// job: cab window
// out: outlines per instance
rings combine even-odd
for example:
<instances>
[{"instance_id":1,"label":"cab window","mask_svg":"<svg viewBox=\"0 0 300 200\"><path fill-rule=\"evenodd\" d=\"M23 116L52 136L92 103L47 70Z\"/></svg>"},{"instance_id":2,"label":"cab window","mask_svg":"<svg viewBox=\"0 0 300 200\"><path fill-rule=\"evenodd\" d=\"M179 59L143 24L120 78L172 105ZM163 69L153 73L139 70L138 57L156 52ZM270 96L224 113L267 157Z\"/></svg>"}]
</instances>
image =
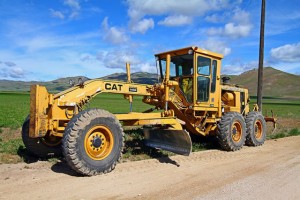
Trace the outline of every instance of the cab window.
<instances>
[{"instance_id":1,"label":"cab window","mask_svg":"<svg viewBox=\"0 0 300 200\"><path fill-rule=\"evenodd\" d=\"M204 57L199 56L198 59L198 63L197 68L198 66L197 70L199 75L202 75L209 76L210 74L211 59Z\"/></svg>"},{"instance_id":2,"label":"cab window","mask_svg":"<svg viewBox=\"0 0 300 200\"><path fill-rule=\"evenodd\" d=\"M193 73L193 55L187 54L186 55L174 56L171 57L170 68L170 76L173 77L185 76L192 75ZM166 66L166 60L164 59L160 59L162 60L159 60L160 69L161 77L163 78L165 74Z\"/></svg>"},{"instance_id":3,"label":"cab window","mask_svg":"<svg viewBox=\"0 0 300 200\"><path fill-rule=\"evenodd\" d=\"M200 56L197 59L197 71L198 75L197 80L197 101L200 102L206 102L209 100L210 84L210 76L211 60L212 59Z\"/></svg>"},{"instance_id":4,"label":"cab window","mask_svg":"<svg viewBox=\"0 0 300 200\"><path fill-rule=\"evenodd\" d=\"M210 79L207 77L202 76L198 76L197 81L198 86L197 99L198 102L207 102L209 99L209 85Z\"/></svg>"},{"instance_id":5,"label":"cab window","mask_svg":"<svg viewBox=\"0 0 300 200\"><path fill-rule=\"evenodd\" d=\"M217 75L216 77L217 67L217 61L215 60L213 60L212 67L212 77L211 88L211 92L214 93L216 89L216 79Z\"/></svg>"}]
</instances>

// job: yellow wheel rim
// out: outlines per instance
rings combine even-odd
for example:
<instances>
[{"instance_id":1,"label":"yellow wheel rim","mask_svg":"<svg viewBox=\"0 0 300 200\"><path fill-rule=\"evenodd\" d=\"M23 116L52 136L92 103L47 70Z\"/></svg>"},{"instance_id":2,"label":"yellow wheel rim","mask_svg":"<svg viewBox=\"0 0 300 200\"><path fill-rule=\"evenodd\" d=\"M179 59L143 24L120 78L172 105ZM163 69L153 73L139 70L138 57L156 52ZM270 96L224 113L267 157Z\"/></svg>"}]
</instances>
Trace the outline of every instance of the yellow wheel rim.
<instances>
[{"instance_id":1,"label":"yellow wheel rim","mask_svg":"<svg viewBox=\"0 0 300 200\"><path fill-rule=\"evenodd\" d=\"M235 142L239 142L241 140L242 136L242 126L240 122L234 122L231 129L232 137L233 141Z\"/></svg>"},{"instance_id":2,"label":"yellow wheel rim","mask_svg":"<svg viewBox=\"0 0 300 200\"><path fill-rule=\"evenodd\" d=\"M111 131L107 127L102 125L94 126L94 127L88 131L85 137L84 144L85 150L87 154L91 159L96 160L102 160L106 158L111 152L113 148L114 142L113 135Z\"/></svg>"},{"instance_id":3,"label":"yellow wheel rim","mask_svg":"<svg viewBox=\"0 0 300 200\"><path fill-rule=\"evenodd\" d=\"M260 139L261 138L263 134L262 123L260 120L257 120L255 123L254 130L255 134L255 138L258 139Z\"/></svg>"}]
</instances>

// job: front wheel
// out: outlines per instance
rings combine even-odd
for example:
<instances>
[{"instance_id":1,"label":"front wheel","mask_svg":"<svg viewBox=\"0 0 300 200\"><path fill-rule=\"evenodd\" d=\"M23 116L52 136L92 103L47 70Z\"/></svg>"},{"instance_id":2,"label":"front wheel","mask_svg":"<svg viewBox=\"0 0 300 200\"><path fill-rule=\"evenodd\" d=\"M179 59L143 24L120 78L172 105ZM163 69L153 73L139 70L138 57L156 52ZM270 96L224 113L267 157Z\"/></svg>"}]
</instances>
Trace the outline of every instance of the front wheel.
<instances>
[{"instance_id":1,"label":"front wheel","mask_svg":"<svg viewBox=\"0 0 300 200\"><path fill-rule=\"evenodd\" d=\"M240 113L234 112L228 112L223 115L218 125L217 136L219 143L222 148L223 149L227 151L235 151L241 149L245 142L246 132L246 127L245 122L243 117Z\"/></svg>"},{"instance_id":2,"label":"front wheel","mask_svg":"<svg viewBox=\"0 0 300 200\"><path fill-rule=\"evenodd\" d=\"M121 126L119 122L115 117L115 116L108 112L100 109L90 109L81 112L70 120L65 130L63 141L63 153L68 164L76 171L81 174L89 176L105 173L112 171L121 157L121 153L124 145L124 134Z\"/></svg>"},{"instance_id":3,"label":"front wheel","mask_svg":"<svg viewBox=\"0 0 300 200\"><path fill-rule=\"evenodd\" d=\"M246 119L247 135L246 140L246 144L250 146L259 146L263 144L266 138L266 123L263 116L260 112L252 111L247 115Z\"/></svg>"}]
</instances>

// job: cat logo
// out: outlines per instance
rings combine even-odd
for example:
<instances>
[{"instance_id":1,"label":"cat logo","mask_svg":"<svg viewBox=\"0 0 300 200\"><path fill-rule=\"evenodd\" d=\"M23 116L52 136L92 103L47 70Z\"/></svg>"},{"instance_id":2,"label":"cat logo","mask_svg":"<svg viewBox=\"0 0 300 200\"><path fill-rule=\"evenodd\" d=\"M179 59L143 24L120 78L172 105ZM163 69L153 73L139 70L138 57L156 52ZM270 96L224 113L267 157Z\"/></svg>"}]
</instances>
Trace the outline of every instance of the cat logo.
<instances>
[{"instance_id":1,"label":"cat logo","mask_svg":"<svg viewBox=\"0 0 300 200\"><path fill-rule=\"evenodd\" d=\"M105 88L106 90L110 90L121 91L122 90L122 86L124 85L120 84L115 84L109 83L105 83Z\"/></svg>"}]
</instances>

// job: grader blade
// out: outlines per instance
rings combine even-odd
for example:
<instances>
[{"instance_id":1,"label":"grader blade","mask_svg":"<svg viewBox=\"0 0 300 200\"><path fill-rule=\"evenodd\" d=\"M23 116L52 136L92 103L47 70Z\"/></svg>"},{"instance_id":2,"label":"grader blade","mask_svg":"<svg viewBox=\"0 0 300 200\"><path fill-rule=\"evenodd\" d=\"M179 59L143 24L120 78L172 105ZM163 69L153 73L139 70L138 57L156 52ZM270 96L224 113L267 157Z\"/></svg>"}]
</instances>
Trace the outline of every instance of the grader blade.
<instances>
[{"instance_id":1,"label":"grader blade","mask_svg":"<svg viewBox=\"0 0 300 200\"><path fill-rule=\"evenodd\" d=\"M159 129L144 129L145 143L146 146L148 146L160 149L165 150L178 154L188 156L191 152L192 148L192 144L191 139L189 135L186 131L182 130Z\"/></svg>"}]
</instances>

